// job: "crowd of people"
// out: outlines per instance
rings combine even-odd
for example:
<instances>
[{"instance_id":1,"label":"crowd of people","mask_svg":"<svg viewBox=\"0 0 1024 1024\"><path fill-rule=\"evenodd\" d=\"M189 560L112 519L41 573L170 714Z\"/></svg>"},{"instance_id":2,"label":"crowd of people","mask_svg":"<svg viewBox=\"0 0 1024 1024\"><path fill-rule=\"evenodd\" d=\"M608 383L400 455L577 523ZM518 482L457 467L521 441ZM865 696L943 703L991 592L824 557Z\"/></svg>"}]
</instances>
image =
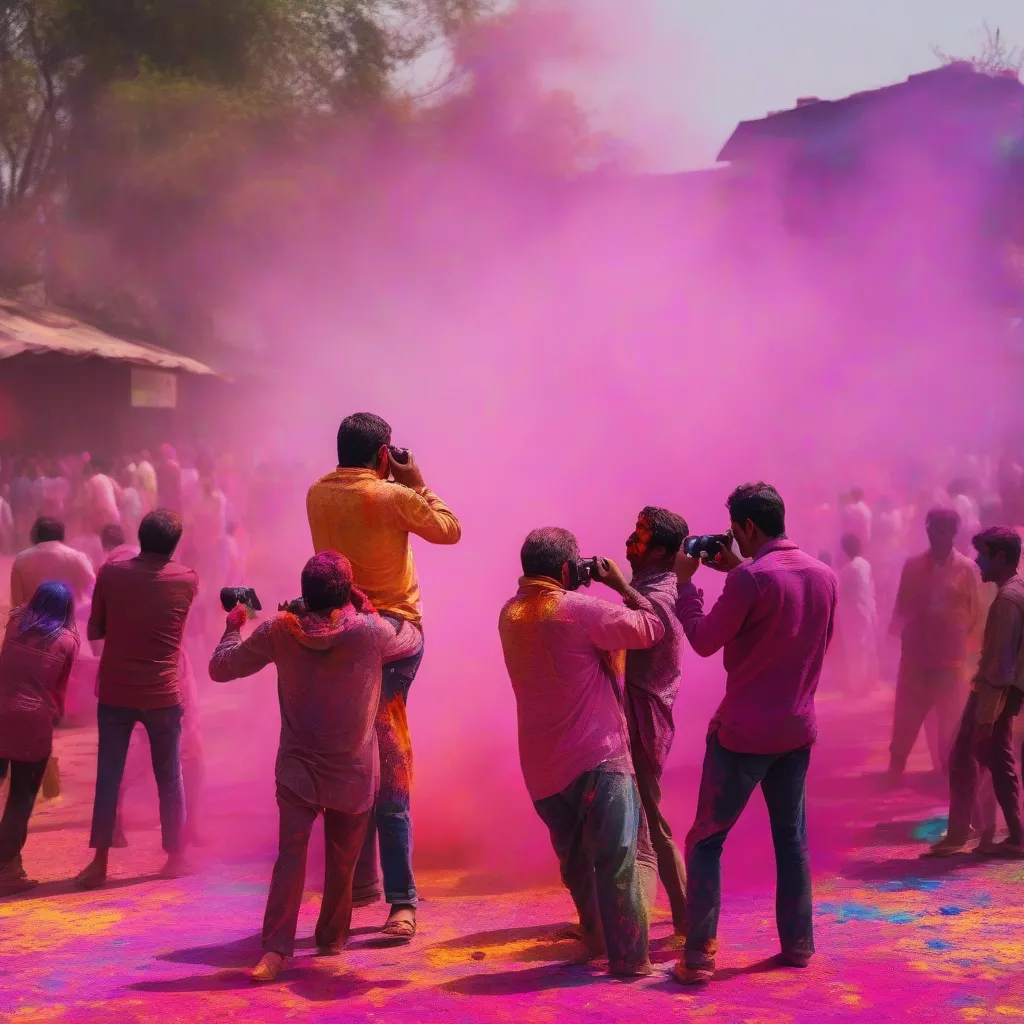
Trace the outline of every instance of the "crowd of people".
<instances>
[{"instance_id":1,"label":"crowd of people","mask_svg":"<svg viewBox=\"0 0 1024 1024\"><path fill-rule=\"evenodd\" d=\"M805 785L817 732L815 697L834 633L840 640L842 685L849 690L874 686L883 674L879 620L891 602L891 631L900 641L888 785L899 785L918 732L933 715L937 767L949 775L949 833L928 852L942 857L963 851L977 830L983 855L1024 857L1019 781L1011 742L1024 691L1024 590L1019 533L999 523L1015 492L1009 486L998 514L962 481L939 498L902 509L882 498L871 508L859 490L843 496L834 519L843 564L801 550L787 535L786 506L768 483L742 484L727 497L728 532L689 549L687 521L669 508L644 507L625 545L631 580L611 558L581 559L576 536L561 527L532 530L522 546L519 589L500 611L498 632L517 707L519 753L525 787L550 840L579 919L573 930L589 959L606 957L611 975L650 975L649 912L660 876L683 953L673 973L684 984L705 984L715 972L723 843L759 786L768 808L777 865L779 963L804 968L815 954ZM232 590L220 643L208 644L210 679L223 684L276 666L282 730L275 771L280 832L254 980L273 981L293 954L311 829L324 817L326 873L315 942L323 953L337 953L347 941L353 907L384 899L390 908L381 930L394 941L412 941L418 927L411 802L413 759L406 704L425 651L420 590L410 537L445 546L461 540L460 520L426 484L413 454L393 446L390 426L378 416L361 412L343 420L337 435L337 468L308 488L306 511L314 554L301 571L298 597L251 631L252 601ZM144 454L119 469L88 459L53 476L20 466L7 484L10 536L19 551L12 570L13 608L0 654L0 766L11 779L0 831L0 893L35 885L21 864L29 817L51 760L54 733L81 645L79 619L100 659L96 683L98 746L90 862L76 878L83 889L106 884L110 850L120 845L119 808L132 734L140 722L149 740L168 878L189 872L187 847L195 838L201 760L186 738L197 730L194 680L184 640L202 587L208 595L224 581L227 521L243 503L209 460L198 465L191 486L171 448L153 464ZM709 726L694 822L680 851L660 804L686 645L703 659L724 651L726 694ZM723 593L709 609L694 581L711 569L725 575ZM67 521L96 537L96 558L65 539ZM925 553L901 551L916 522L928 536ZM621 596L616 603L583 591L593 580ZM1003 812L1009 836L995 843L996 802ZM1020 474L1005 470L1005 481L1020 490Z\"/></svg>"}]
</instances>

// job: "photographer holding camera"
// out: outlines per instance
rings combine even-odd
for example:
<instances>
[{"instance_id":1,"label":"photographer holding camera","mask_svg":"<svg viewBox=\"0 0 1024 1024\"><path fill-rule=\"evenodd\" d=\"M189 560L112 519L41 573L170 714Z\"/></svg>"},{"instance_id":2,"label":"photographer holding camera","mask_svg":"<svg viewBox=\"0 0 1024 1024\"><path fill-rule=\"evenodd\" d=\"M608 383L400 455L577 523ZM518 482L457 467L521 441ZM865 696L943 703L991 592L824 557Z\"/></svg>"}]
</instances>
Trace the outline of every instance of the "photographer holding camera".
<instances>
[{"instance_id":1,"label":"photographer holding camera","mask_svg":"<svg viewBox=\"0 0 1024 1024\"><path fill-rule=\"evenodd\" d=\"M380 768L374 723L380 699L383 664L402 660L420 648L419 633L409 622L395 630L354 586L352 568L346 557L330 550L311 557L301 573L301 601L292 602L243 641L240 629L259 602L251 591L226 589L224 602L246 600L229 610L226 631L211 659L208 673L217 683L255 674L271 663L277 667L282 730L275 772L280 820L280 848L271 883L263 929L264 956L252 975L256 981L273 981L294 951L296 927L303 893L308 842L318 813L324 816L326 867L325 887L315 938L322 952L336 952L346 943L351 922L353 877L374 802Z\"/></svg>"},{"instance_id":2,"label":"photographer holding camera","mask_svg":"<svg viewBox=\"0 0 1024 1024\"><path fill-rule=\"evenodd\" d=\"M593 958L607 951L610 973L625 976L649 975L647 911L635 863L641 802L635 782L615 652L650 648L664 637L665 627L648 601L629 585L614 562L604 559L580 560L576 538L566 529L548 528L532 531L521 549L522 575L517 595L504 606L499 619L499 632L506 664L516 698L520 759L527 790L541 819L547 825L563 878L577 909L588 954ZM592 577L623 596L625 607L575 592L577 586L588 585Z\"/></svg>"},{"instance_id":3,"label":"photographer holding camera","mask_svg":"<svg viewBox=\"0 0 1024 1024\"><path fill-rule=\"evenodd\" d=\"M724 840L760 784L770 818L777 868L777 925L782 947L780 962L793 966L807 966L813 953L811 880L806 827L806 780L811 748L817 737L814 700L825 652L832 638L838 582L832 570L785 538L785 503L773 486L759 483L740 486L727 498L732 534L685 544L676 562L679 590L676 612L695 654L707 658L723 648L727 679L725 696L710 724L695 822L686 840L688 931L684 955L674 972L687 985L708 982L714 974L721 895L720 861ZM701 562L728 573L722 595L707 615L703 610L703 595L691 582ZM732 550L732 537L736 540L743 562Z\"/></svg>"},{"instance_id":4,"label":"photographer holding camera","mask_svg":"<svg viewBox=\"0 0 1024 1024\"><path fill-rule=\"evenodd\" d=\"M337 434L338 468L312 485L307 496L307 512L315 552L338 551L351 561L355 584L367 595L377 610L397 628L404 621L416 627L421 644L404 659L385 666L377 728L380 755L380 789L356 873L355 898L357 907L375 902L380 896L380 876L377 865L378 839L385 898L392 908L382 931L392 938L410 940L415 936L417 896L412 863L412 825L410 811L412 752L406 709L409 692L423 657L420 588L409 535L414 535L434 544L455 545L461 538L461 524L444 502L427 487L412 452L391 446L392 428L379 416L359 412L343 420Z\"/></svg>"}]
</instances>

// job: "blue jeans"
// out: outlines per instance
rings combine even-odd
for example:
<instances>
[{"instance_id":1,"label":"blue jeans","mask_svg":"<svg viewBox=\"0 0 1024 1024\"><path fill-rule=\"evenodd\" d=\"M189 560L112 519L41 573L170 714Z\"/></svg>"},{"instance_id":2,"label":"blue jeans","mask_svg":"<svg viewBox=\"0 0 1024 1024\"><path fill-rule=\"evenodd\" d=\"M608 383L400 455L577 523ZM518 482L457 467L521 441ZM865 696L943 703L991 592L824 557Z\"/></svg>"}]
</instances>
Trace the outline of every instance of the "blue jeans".
<instances>
[{"instance_id":1,"label":"blue jeans","mask_svg":"<svg viewBox=\"0 0 1024 1024\"><path fill-rule=\"evenodd\" d=\"M417 906L418 901L412 863L413 838L410 808L413 762L406 707L410 689L423 658L422 644L419 652L404 660L383 665L382 690L376 725L380 764L380 781L375 803L355 872L352 897L361 904L380 897L380 872L378 868L377 850L379 846L385 900L390 904ZM397 626L400 622L389 615L384 617Z\"/></svg>"},{"instance_id":2,"label":"blue jeans","mask_svg":"<svg viewBox=\"0 0 1024 1024\"><path fill-rule=\"evenodd\" d=\"M721 853L727 835L739 818L756 787L760 784L769 815L777 867L776 920L783 952L805 959L813 953L812 895L806 821L806 778L810 755L810 747L775 755L742 754L726 750L713 733L708 739L699 792L696 819L686 841L687 897L689 924L685 950L686 965L692 968L713 968L717 945L717 929L721 903Z\"/></svg>"},{"instance_id":3,"label":"blue jeans","mask_svg":"<svg viewBox=\"0 0 1024 1024\"><path fill-rule=\"evenodd\" d=\"M611 971L636 968L648 962L648 918L636 865L637 836L640 817L640 798L632 775L598 769L583 773L561 793L535 802L534 806L548 829L553 847L559 859L562 880L572 896L582 926L589 938L597 939L603 934Z\"/></svg>"},{"instance_id":4,"label":"blue jeans","mask_svg":"<svg viewBox=\"0 0 1024 1024\"><path fill-rule=\"evenodd\" d=\"M147 730L159 800L163 849L169 854L182 852L186 809L180 757L180 742L183 708L179 705L161 709L141 710L99 704L97 709L98 735L97 776L90 845L93 849L108 849L112 846L118 807L119 794L132 732L137 722Z\"/></svg>"}]
</instances>

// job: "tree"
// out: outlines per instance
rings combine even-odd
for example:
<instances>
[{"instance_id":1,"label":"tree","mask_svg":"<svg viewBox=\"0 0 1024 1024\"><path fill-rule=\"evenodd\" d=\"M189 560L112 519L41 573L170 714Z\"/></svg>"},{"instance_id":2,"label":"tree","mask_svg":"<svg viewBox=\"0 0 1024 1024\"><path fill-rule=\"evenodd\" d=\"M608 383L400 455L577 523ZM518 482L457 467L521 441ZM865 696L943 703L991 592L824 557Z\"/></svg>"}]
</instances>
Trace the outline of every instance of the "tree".
<instances>
[{"instance_id":1,"label":"tree","mask_svg":"<svg viewBox=\"0 0 1024 1024\"><path fill-rule=\"evenodd\" d=\"M62 133L67 66L55 27L55 6L49 2L35 3L30 0L10 0L0 3L0 210L18 207L34 196L42 183L54 184L62 150Z\"/></svg>"},{"instance_id":2,"label":"tree","mask_svg":"<svg viewBox=\"0 0 1024 1024\"><path fill-rule=\"evenodd\" d=\"M981 49L977 55L967 58L953 57L933 45L933 52L943 65L960 64L970 64L976 72L992 75L1018 75L1024 65L1024 50L1020 47L1010 47L1005 41L998 26L994 31L987 23L983 25L985 36Z\"/></svg>"}]
</instances>

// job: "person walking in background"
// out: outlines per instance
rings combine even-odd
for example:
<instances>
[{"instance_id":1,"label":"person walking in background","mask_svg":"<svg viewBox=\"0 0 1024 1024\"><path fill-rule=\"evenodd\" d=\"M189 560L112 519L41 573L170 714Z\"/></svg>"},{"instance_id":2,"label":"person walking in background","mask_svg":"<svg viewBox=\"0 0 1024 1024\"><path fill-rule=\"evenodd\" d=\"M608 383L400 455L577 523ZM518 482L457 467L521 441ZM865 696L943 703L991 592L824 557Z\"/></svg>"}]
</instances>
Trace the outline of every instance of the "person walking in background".
<instances>
[{"instance_id":1,"label":"person walking in background","mask_svg":"<svg viewBox=\"0 0 1024 1024\"><path fill-rule=\"evenodd\" d=\"M675 934L684 937L687 929L685 864L661 808L661 779L675 733L673 710L680 687L684 637L682 627L674 612L679 589L674 569L675 558L689 531L685 519L665 509L648 506L639 514L633 534L627 539L627 558L633 571L632 588L649 602L665 629L663 638L651 648L628 650L625 659L625 705L633 767L643 812L638 836L637 861L652 903L658 875L668 895Z\"/></svg>"},{"instance_id":2,"label":"person walking in background","mask_svg":"<svg viewBox=\"0 0 1024 1024\"><path fill-rule=\"evenodd\" d=\"M499 634L508 674L516 697L520 761L529 798L549 831L563 881L575 904L589 958L607 953L610 974L626 976L650 975L648 916L636 866L636 849L641 807L630 755L628 730L620 695L615 654L622 650L650 649L663 638L666 629L649 601L627 584L618 567L609 560L597 560L594 577L622 596L625 607L572 591L570 568L580 558L577 540L567 529L545 528L532 531L521 548L522 576L517 594L504 605L499 618Z\"/></svg>"},{"instance_id":3,"label":"person walking in background","mask_svg":"<svg viewBox=\"0 0 1024 1024\"><path fill-rule=\"evenodd\" d=\"M156 471L149 450L142 450L135 466L135 477L138 490L142 500L142 510L144 516L157 507L158 497L158 483Z\"/></svg>"},{"instance_id":4,"label":"person walking in background","mask_svg":"<svg viewBox=\"0 0 1024 1024\"><path fill-rule=\"evenodd\" d=\"M870 546L872 538L873 515L861 488L853 488L847 494L840 497L839 506L840 536L851 534L857 536L861 542L862 550L866 551Z\"/></svg>"},{"instance_id":5,"label":"person walking in background","mask_svg":"<svg viewBox=\"0 0 1024 1024\"><path fill-rule=\"evenodd\" d=\"M723 649L727 676L725 696L710 724L695 821L686 841L688 931L684 955L675 968L675 977L685 985L710 982L715 969L721 896L720 861L724 842L757 787L761 787L769 815L777 868L776 920L784 965L806 967L814 954L812 893L806 819L806 783L811 747L818 737L814 701L826 652L833 634L838 586L834 572L786 538L784 501L774 487L758 482L738 487L728 498L731 538L709 564L728 573L721 597L707 615L703 610L703 595L691 582L701 563L681 553L675 561L680 588L676 611L694 653L707 658ZM745 563L731 549L732 536L736 541Z\"/></svg>"},{"instance_id":6,"label":"person walking in background","mask_svg":"<svg viewBox=\"0 0 1024 1024\"><path fill-rule=\"evenodd\" d=\"M998 586L998 592L988 612L980 660L952 750L950 765L950 810L947 834L929 850L931 856L949 856L962 852L967 846L972 818L976 811L980 768L988 768L994 790L1008 828L1008 839L997 845L988 837L978 849L985 855L1024 857L1024 827L1021 820L1020 789L1012 746L1014 721L1021 711L1024 682L1024 581L1018 573L1021 554L1021 537L1009 528L995 527L976 535L973 540L982 581Z\"/></svg>"},{"instance_id":7,"label":"person walking in background","mask_svg":"<svg viewBox=\"0 0 1024 1024\"><path fill-rule=\"evenodd\" d=\"M140 554L133 558L105 562L98 575L88 630L89 641L104 640L99 670L97 719L98 725L97 776L90 845L95 851L94 859L76 878L80 888L99 888L106 882L109 851L113 843L120 789L132 732L138 722L147 730L159 799L163 845L168 857L162 876L175 878L188 870L183 854L185 815L180 749L183 710L179 676L185 623L199 583L195 572L171 560L183 533L180 516L159 508L145 517L139 529Z\"/></svg>"},{"instance_id":8,"label":"person walking in background","mask_svg":"<svg viewBox=\"0 0 1024 1024\"><path fill-rule=\"evenodd\" d=\"M0 779L10 774L9 792L0 826L0 895L7 895L37 886L23 869L21 856L26 840L29 820L51 755L55 723L63 716L66 688L80 645L75 619L74 594L63 581L45 581L36 589L29 602L13 609L0 652Z\"/></svg>"},{"instance_id":9,"label":"person walking in background","mask_svg":"<svg viewBox=\"0 0 1024 1024\"><path fill-rule=\"evenodd\" d=\"M367 598L354 587L351 564L336 552L321 552L308 561L301 575L302 600L261 626L245 641L240 634L248 615L241 605L229 613L225 632L209 663L210 679L220 683L255 674L270 664L276 665L282 728L275 774L280 821L280 847L271 882L263 928L264 955L252 975L256 981L274 981L294 951L297 922L303 894L309 838L317 816L323 814L325 839L325 884L315 939L321 953L336 953L347 941L351 921L353 876L373 807L379 767L375 727L384 663L404 659L422 646L417 629L405 620L396 627L376 614Z\"/></svg>"},{"instance_id":10,"label":"person walking in background","mask_svg":"<svg viewBox=\"0 0 1024 1024\"><path fill-rule=\"evenodd\" d=\"M182 484L182 469L174 447L167 443L160 445L158 462L155 468L157 481L158 500L161 507L181 515L184 511Z\"/></svg>"},{"instance_id":11,"label":"person walking in background","mask_svg":"<svg viewBox=\"0 0 1024 1024\"><path fill-rule=\"evenodd\" d=\"M878 683L877 616L874 581L871 566L863 556L861 539L855 534L846 534L840 543L847 560L838 573L839 595L837 613L837 632L843 665L845 688L848 694L860 697L867 695Z\"/></svg>"},{"instance_id":12,"label":"person walking in background","mask_svg":"<svg viewBox=\"0 0 1024 1024\"><path fill-rule=\"evenodd\" d=\"M120 488L111 476L112 469L108 460L94 459L91 464L90 472L85 482L83 497L85 519L88 531L98 536L105 526L113 524L119 525L121 521L119 506L120 498Z\"/></svg>"},{"instance_id":13,"label":"person walking in background","mask_svg":"<svg viewBox=\"0 0 1024 1024\"><path fill-rule=\"evenodd\" d=\"M412 452L391 449L392 428L375 414L357 413L342 421L337 436L338 468L312 485L307 496L307 511L314 552L338 551L350 560L356 585L396 628L408 621L422 634L420 588L410 540L412 534L434 544L456 544L461 538L461 524L445 503L427 487ZM380 899L380 874L376 863L379 844L385 898L392 907L383 932L396 939L410 939L415 935L417 896L412 861L413 840L410 803L413 762L407 715L408 694L423 657L422 642L418 651L385 666L377 728L381 767L378 797L356 873L354 898L358 907Z\"/></svg>"},{"instance_id":14,"label":"person walking in background","mask_svg":"<svg viewBox=\"0 0 1024 1024\"><path fill-rule=\"evenodd\" d=\"M938 769L948 772L948 760L966 697L969 640L979 618L980 582L975 565L953 548L960 525L959 515L951 509L933 508L926 516L925 525L930 549L907 560L901 575L890 631L901 639L901 645L887 783L892 787L899 786L910 754L928 714L935 712L938 724Z\"/></svg>"},{"instance_id":15,"label":"person walking in background","mask_svg":"<svg viewBox=\"0 0 1024 1024\"><path fill-rule=\"evenodd\" d=\"M34 524L31 531L32 546L18 554L12 565L10 583L11 601L12 607L27 603L41 583L48 580L58 580L70 587L77 608L85 608L92 595L96 577L91 562L86 555L65 544L65 528L62 521L41 516Z\"/></svg>"}]
</instances>

